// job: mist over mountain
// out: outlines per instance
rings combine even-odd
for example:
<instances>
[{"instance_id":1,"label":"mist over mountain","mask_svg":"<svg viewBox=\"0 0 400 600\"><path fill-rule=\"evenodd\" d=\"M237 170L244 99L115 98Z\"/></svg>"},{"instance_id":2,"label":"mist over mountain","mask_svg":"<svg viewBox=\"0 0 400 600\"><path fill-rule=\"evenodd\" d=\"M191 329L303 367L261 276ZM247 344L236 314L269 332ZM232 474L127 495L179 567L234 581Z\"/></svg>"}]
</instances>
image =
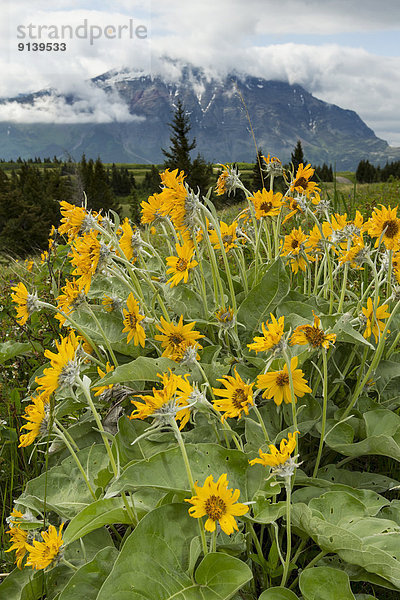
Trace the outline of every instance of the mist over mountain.
<instances>
[{"instance_id":1,"label":"mist over mountain","mask_svg":"<svg viewBox=\"0 0 400 600\"><path fill-rule=\"evenodd\" d=\"M172 81L160 76L152 76L124 69L110 71L90 81L91 98L78 90L67 95L51 90L0 100L0 116L5 114L3 109L12 107L16 115L23 114L26 122L0 121L1 150L0 157L8 159L51 156L79 158L84 152L87 157L100 157L105 162L163 162L162 149L169 146L169 127L177 97L181 98L190 116L192 127L191 134L197 141L196 151L212 162L254 161L256 151L247 114L249 115L257 144L266 153L278 156L284 162L289 160L290 154L299 138L302 142L306 159L314 164L331 163L338 169L354 169L362 158L376 164L400 159L400 148L392 148L369 128L354 111L344 109L316 98L299 85L236 74L220 77L208 75L201 69L186 65L180 71L180 76Z\"/></svg>"}]
</instances>

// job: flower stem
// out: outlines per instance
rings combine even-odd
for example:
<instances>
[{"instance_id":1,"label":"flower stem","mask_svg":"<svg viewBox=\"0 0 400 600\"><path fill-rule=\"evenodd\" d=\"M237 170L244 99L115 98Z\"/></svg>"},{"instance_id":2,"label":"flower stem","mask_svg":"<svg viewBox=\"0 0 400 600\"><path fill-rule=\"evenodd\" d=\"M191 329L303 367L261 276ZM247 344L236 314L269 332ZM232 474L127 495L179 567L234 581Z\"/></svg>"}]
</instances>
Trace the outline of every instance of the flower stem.
<instances>
[{"instance_id":1,"label":"flower stem","mask_svg":"<svg viewBox=\"0 0 400 600\"><path fill-rule=\"evenodd\" d=\"M290 477L285 478L286 502L286 534L287 540L286 555L284 565L283 573L281 583L281 587L285 587L288 575L291 553L291 486Z\"/></svg>"},{"instance_id":2,"label":"flower stem","mask_svg":"<svg viewBox=\"0 0 400 600\"><path fill-rule=\"evenodd\" d=\"M313 478L315 478L317 474L319 466L323 448L325 435L326 423L327 412L328 392L328 382L327 359L327 351L324 349L322 349L323 367L323 404L322 417L320 439L318 451L315 465L313 473Z\"/></svg>"},{"instance_id":3,"label":"flower stem","mask_svg":"<svg viewBox=\"0 0 400 600\"><path fill-rule=\"evenodd\" d=\"M86 303L86 306L88 309L102 336L108 351L111 357L115 367L119 366L113 350L109 341L100 322L89 303Z\"/></svg>"},{"instance_id":4,"label":"flower stem","mask_svg":"<svg viewBox=\"0 0 400 600\"><path fill-rule=\"evenodd\" d=\"M192 495L197 496L196 491L189 461L184 442L182 435L177 425L175 418L171 418L171 425L173 430L181 452L185 467ZM199 519L198 522L202 546L204 555L206 555L208 552L205 534L203 527L202 519Z\"/></svg>"},{"instance_id":5,"label":"flower stem","mask_svg":"<svg viewBox=\"0 0 400 600\"><path fill-rule=\"evenodd\" d=\"M83 467L78 457L67 438L61 430L57 425L56 419L53 425L53 429L61 439L62 439L74 460L82 476L93 499L95 502L97 499L95 493L90 483Z\"/></svg>"},{"instance_id":6,"label":"flower stem","mask_svg":"<svg viewBox=\"0 0 400 600\"><path fill-rule=\"evenodd\" d=\"M265 439L268 444L270 443L270 439L263 419L261 414L257 406L255 405L254 404L253 408L258 419L260 425L264 434Z\"/></svg>"}]
</instances>

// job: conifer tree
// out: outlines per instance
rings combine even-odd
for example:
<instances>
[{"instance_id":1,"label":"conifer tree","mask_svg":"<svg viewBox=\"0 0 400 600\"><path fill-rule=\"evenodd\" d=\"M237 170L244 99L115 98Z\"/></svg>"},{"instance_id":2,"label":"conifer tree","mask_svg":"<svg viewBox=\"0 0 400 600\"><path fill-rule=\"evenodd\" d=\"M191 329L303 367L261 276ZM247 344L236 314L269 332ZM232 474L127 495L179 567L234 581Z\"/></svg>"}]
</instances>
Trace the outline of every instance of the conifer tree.
<instances>
[{"instance_id":1,"label":"conifer tree","mask_svg":"<svg viewBox=\"0 0 400 600\"><path fill-rule=\"evenodd\" d=\"M191 129L190 120L186 113L182 101L178 98L175 114L172 121L169 125L172 131L170 139L171 143L169 150L162 149L163 154L167 157L164 163L164 168L166 169L184 171L188 185L196 191L199 189L202 193L206 193L209 185L210 179L212 175L212 165L206 162L200 154L192 161L190 153L196 146L196 139L190 142L188 135Z\"/></svg>"},{"instance_id":2,"label":"conifer tree","mask_svg":"<svg viewBox=\"0 0 400 600\"><path fill-rule=\"evenodd\" d=\"M292 153L291 154L291 164L292 162L294 168L294 172L296 172L298 168L300 163L302 163L305 167L306 163L306 160L304 156L302 145L300 140L298 140L296 145Z\"/></svg>"},{"instance_id":3,"label":"conifer tree","mask_svg":"<svg viewBox=\"0 0 400 600\"><path fill-rule=\"evenodd\" d=\"M189 117L186 115L184 106L181 100L178 99L175 113L172 121L169 125L172 131L170 138L171 144L169 150L161 149L166 158L164 163L164 167L174 171L174 169L183 170L188 176L192 164L191 160L190 153L196 146L196 139L189 143L188 135L191 128Z\"/></svg>"}]
</instances>

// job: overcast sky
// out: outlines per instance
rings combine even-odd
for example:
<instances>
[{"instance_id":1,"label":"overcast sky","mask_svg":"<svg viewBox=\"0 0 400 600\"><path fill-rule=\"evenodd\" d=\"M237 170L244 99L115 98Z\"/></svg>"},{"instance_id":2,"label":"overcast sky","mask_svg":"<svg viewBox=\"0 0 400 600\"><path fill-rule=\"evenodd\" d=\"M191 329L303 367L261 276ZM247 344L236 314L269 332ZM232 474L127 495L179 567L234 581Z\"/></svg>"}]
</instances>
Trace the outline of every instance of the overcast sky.
<instances>
[{"instance_id":1,"label":"overcast sky","mask_svg":"<svg viewBox=\"0 0 400 600\"><path fill-rule=\"evenodd\" d=\"M319 98L357 112L376 134L391 144L400 146L400 0L209 0L193 1L175 0L34 0L0 0L0 97L6 98L50 87L66 92L79 91L81 102L73 107L63 101L39 100L33 108L14 103L0 105L0 120L63 122L128 120L135 118L117 96L108 97L85 81L110 69L126 67L154 72L165 71L165 64L158 59L165 55L195 64L222 75L234 70L266 78L298 83ZM27 51L27 43L66 42L66 51ZM55 34L68 24L73 32L73 39L57 39ZM85 22L89 35L85 38L82 26ZM42 25L42 38L38 39L38 25ZM90 26L94 35L97 39L90 40ZM74 32L80 26L80 38ZM18 50L18 43L24 44L23 50ZM139 25L139 37L134 34Z\"/></svg>"}]
</instances>

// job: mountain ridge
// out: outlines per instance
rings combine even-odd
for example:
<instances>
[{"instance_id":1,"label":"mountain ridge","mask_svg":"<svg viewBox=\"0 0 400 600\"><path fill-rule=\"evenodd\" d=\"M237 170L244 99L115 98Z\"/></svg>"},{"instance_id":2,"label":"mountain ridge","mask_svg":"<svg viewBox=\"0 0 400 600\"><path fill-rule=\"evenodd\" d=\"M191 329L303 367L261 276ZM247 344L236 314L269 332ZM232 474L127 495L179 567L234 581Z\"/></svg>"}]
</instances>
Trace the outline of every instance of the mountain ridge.
<instances>
[{"instance_id":1,"label":"mountain ridge","mask_svg":"<svg viewBox=\"0 0 400 600\"><path fill-rule=\"evenodd\" d=\"M344 109L316 98L300 85L232 73L225 77L212 77L199 68L188 66L182 68L179 78L168 80L158 75L153 76L127 69L114 69L91 80L92 89L111 102L121 102L124 120L110 118L109 122L53 123L15 123L1 120L2 158L69 155L79 159L82 153L95 159L98 155L106 162L163 162L161 148L169 146L169 128L177 95L181 98L190 117L192 127L191 134L197 141L196 151L212 162L254 161L256 151L247 114L249 114L257 145L266 153L276 155L284 162L289 161L291 150L300 138L306 159L314 164L336 164L337 169L355 169L361 158L377 164L400 159L400 148L392 148L366 125L355 111ZM93 107L83 102L79 93L64 95L52 90L42 90L36 93L0 100L0 104L15 102L24 107L32 106L38 102L60 102L81 119L90 119L99 107L99 103Z\"/></svg>"}]
</instances>

